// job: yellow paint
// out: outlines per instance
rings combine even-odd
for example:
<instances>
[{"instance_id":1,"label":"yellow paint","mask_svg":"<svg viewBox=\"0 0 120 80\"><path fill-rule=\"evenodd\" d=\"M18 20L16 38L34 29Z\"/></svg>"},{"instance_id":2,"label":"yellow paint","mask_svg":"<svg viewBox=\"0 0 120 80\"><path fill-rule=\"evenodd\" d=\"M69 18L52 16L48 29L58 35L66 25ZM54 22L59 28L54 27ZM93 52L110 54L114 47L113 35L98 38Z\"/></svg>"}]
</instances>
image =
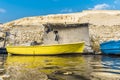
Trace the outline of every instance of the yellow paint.
<instances>
[{"instance_id":1,"label":"yellow paint","mask_svg":"<svg viewBox=\"0 0 120 80\"><path fill-rule=\"evenodd\" d=\"M84 66L85 61L84 57L80 56L63 56L65 57L59 56L8 56L6 62L6 68L11 68L12 67L14 69L21 69L22 67L22 70L31 69L37 69L41 71L46 73L50 73L60 69L64 70L62 69L67 68L73 67L78 68L82 67L83 64ZM51 67L53 69L46 69L47 67ZM17 71L13 72L16 73L16 72ZM10 69L6 69L8 70ZM19 72L21 72L20 70Z\"/></svg>"},{"instance_id":2,"label":"yellow paint","mask_svg":"<svg viewBox=\"0 0 120 80\"><path fill-rule=\"evenodd\" d=\"M84 42L80 42L80 43L65 44L50 45L44 46L7 46L6 48L8 53L13 54L28 55L54 55L58 54L73 53L82 53L84 49Z\"/></svg>"}]
</instances>

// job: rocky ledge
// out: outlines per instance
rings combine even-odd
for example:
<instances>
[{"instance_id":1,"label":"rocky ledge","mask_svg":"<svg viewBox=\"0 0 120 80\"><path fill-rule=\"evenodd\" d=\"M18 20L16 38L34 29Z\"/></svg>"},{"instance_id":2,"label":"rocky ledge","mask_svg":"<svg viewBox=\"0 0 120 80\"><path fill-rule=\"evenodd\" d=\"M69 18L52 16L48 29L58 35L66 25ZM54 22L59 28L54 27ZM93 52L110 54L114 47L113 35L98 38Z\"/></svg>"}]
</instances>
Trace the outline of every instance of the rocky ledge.
<instances>
[{"instance_id":1,"label":"rocky ledge","mask_svg":"<svg viewBox=\"0 0 120 80\"><path fill-rule=\"evenodd\" d=\"M89 29L89 33L92 46L95 51L99 51L99 44L102 42L110 40L119 40L120 38L120 11L112 10L87 10L89 11L84 11L76 13L64 14L59 14L51 15L41 16L27 17L16 20L6 23L1 26L1 31L4 30L10 29L13 28L14 25L39 25L47 23L65 23L65 24L69 23L73 24L78 23L90 23ZM4 36L3 32L0 32L0 37L4 37ZM0 45L4 44L0 42Z\"/></svg>"}]
</instances>

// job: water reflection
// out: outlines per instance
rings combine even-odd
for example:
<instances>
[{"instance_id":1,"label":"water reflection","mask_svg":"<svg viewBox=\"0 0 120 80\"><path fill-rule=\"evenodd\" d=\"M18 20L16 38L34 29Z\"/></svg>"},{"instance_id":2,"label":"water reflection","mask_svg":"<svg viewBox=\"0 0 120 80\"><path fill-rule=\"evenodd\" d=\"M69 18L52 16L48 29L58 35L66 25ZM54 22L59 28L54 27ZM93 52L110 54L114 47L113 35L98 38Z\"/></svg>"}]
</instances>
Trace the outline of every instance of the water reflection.
<instances>
[{"instance_id":1,"label":"water reflection","mask_svg":"<svg viewBox=\"0 0 120 80\"><path fill-rule=\"evenodd\" d=\"M6 69L8 74L10 74L12 79L21 80L21 78L22 78L31 74L32 74L34 73L30 73L33 71L37 71L35 72L40 74L35 74L33 75L39 76L37 75L42 74L43 77L43 74L42 73L46 74L47 76L48 77L54 80L54 79L61 80L66 80L66 77L69 80L80 80L81 77L81 80L83 80L82 78L86 79L88 80L89 74L88 76L89 72L89 67L84 65L86 64L86 62L85 58L81 56L8 56L6 62ZM20 78L16 77L17 74L18 76L19 74ZM47 77L45 76L44 76L45 78ZM37 80L37 79L38 78L34 79ZM22 75L24 74L25 76ZM31 78L30 75L29 77ZM27 77L26 79L28 79Z\"/></svg>"},{"instance_id":2,"label":"water reflection","mask_svg":"<svg viewBox=\"0 0 120 80\"><path fill-rule=\"evenodd\" d=\"M92 78L96 79L105 80L119 80L120 78L120 57L112 56L101 56L101 59L99 60L102 60L94 64L92 64L93 70L93 72L91 74Z\"/></svg>"},{"instance_id":3,"label":"water reflection","mask_svg":"<svg viewBox=\"0 0 120 80\"><path fill-rule=\"evenodd\" d=\"M99 55L67 55L63 56L8 56L4 66L6 71L6 74L9 75L8 80L44 80L49 80L47 79L54 80L119 80L120 78L120 57L103 56Z\"/></svg>"},{"instance_id":4,"label":"water reflection","mask_svg":"<svg viewBox=\"0 0 120 80\"><path fill-rule=\"evenodd\" d=\"M102 62L104 63L101 63L105 66L109 67L111 69L120 70L120 57L108 56L103 56L102 58Z\"/></svg>"}]
</instances>

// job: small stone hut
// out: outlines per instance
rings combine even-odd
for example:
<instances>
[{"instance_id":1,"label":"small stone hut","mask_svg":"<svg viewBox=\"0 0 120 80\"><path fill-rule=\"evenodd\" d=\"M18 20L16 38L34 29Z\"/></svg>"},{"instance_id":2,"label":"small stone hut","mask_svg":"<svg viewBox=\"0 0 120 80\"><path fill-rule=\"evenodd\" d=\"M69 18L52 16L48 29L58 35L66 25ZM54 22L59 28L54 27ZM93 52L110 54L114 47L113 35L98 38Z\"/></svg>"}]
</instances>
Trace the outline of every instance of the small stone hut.
<instances>
[{"instance_id":1,"label":"small stone hut","mask_svg":"<svg viewBox=\"0 0 120 80\"><path fill-rule=\"evenodd\" d=\"M7 44L8 45L12 45L16 46L23 45L27 46L34 45L48 45L57 44L74 43L84 41L85 41L86 49L89 45L90 47L89 32L89 24L87 23L76 23L72 24L60 23L44 23L46 24L36 25L14 25L9 29L9 33L10 33L8 37Z\"/></svg>"},{"instance_id":2,"label":"small stone hut","mask_svg":"<svg viewBox=\"0 0 120 80\"><path fill-rule=\"evenodd\" d=\"M58 23L46 23L48 24L44 24L45 28L44 38L43 42L45 45L48 44L46 45L51 44L59 44L72 43L84 41L85 43L86 48L85 46L85 52L88 52L88 50L91 50L90 44L89 33L89 23L78 23L70 24L66 24L60 23L62 24Z\"/></svg>"},{"instance_id":3,"label":"small stone hut","mask_svg":"<svg viewBox=\"0 0 120 80\"><path fill-rule=\"evenodd\" d=\"M75 24L65 24L51 23L53 24L47 23L49 24L44 24L45 28L44 41L43 39L44 44L60 44L69 43L73 43L78 42L85 41L86 45L90 45L89 40L89 32L88 25L90 24L86 23L80 24L79 23Z\"/></svg>"}]
</instances>

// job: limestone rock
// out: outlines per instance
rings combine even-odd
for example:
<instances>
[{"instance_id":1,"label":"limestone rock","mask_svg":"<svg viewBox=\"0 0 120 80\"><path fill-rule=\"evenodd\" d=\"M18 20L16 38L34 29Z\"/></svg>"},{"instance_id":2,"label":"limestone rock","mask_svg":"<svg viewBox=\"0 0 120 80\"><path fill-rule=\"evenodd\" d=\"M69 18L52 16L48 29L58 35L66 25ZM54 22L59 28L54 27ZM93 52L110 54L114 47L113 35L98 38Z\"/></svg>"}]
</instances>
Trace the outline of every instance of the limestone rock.
<instances>
[{"instance_id":1,"label":"limestone rock","mask_svg":"<svg viewBox=\"0 0 120 80\"><path fill-rule=\"evenodd\" d=\"M89 11L85 11L77 13L63 14L49 15L43 16L27 17L23 18L13 21L3 24L4 29L3 29L4 31L9 30L14 30L12 29L16 26L13 25L23 25L23 28L26 25L40 25L48 23L60 23L67 24L84 23L90 23L89 30L90 37L91 41L92 47L96 52L99 52L99 44L105 41L114 40L119 40L120 38L120 11L114 10L87 10ZM29 41L33 41L38 40L36 41L41 42L42 40L42 34L40 35L37 34L40 33L44 30L41 29L41 31L36 31L35 33L31 31L32 32L27 32L23 31L21 34L19 31L17 33L18 35L15 39L11 34L11 41L6 44L13 44L13 42L16 42L18 44L24 44ZM14 34L15 31L11 32L12 33ZM20 34L21 35L23 36L21 38ZM26 29L25 27L24 31ZM4 35L2 34L0 34L0 35ZM1 42L0 44L1 46ZM37 36L39 37L36 37ZM13 40L14 39L16 40Z\"/></svg>"}]
</instances>

